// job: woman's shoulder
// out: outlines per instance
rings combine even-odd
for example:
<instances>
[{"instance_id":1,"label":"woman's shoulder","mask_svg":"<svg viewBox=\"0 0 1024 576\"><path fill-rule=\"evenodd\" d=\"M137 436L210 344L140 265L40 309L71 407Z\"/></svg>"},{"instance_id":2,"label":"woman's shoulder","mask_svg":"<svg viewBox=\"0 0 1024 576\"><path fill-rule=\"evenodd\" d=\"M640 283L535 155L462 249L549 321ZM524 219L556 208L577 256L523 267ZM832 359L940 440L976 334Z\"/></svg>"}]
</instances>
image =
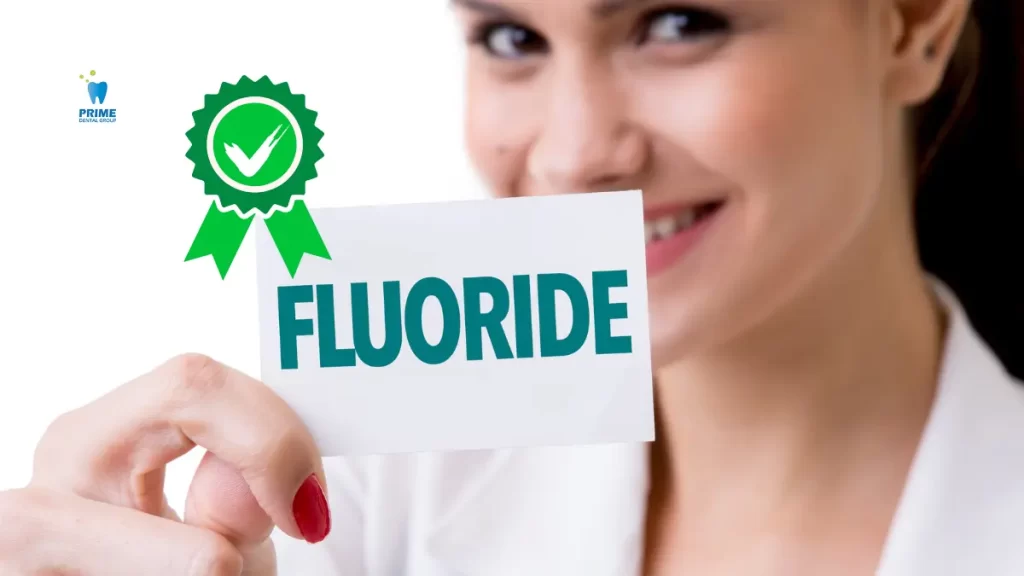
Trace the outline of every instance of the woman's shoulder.
<instances>
[{"instance_id":1,"label":"woman's shoulder","mask_svg":"<svg viewBox=\"0 0 1024 576\"><path fill-rule=\"evenodd\" d=\"M1024 442L1024 383L1010 373L976 329L971 319L951 291L938 284L938 292L945 306L947 314L947 326L935 402L930 427L942 429L956 424L955 415L970 422L974 434L981 434L989 441L1000 443ZM1024 443L1019 453L1024 457Z\"/></svg>"},{"instance_id":2,"label":"woman's shoulder","mask_svg":"<svg viewBox=\"0 0 1024 576\"><path fill-rule=\"evenodd\" d=\"M1017 574L1024 568L1024 486L1024 383L1010 374L976 330L952 293L939 289L948 312L947 332L934 404L889 535L881 574L1006 574L1008 569Z\"/></svg>"}]
</instances>

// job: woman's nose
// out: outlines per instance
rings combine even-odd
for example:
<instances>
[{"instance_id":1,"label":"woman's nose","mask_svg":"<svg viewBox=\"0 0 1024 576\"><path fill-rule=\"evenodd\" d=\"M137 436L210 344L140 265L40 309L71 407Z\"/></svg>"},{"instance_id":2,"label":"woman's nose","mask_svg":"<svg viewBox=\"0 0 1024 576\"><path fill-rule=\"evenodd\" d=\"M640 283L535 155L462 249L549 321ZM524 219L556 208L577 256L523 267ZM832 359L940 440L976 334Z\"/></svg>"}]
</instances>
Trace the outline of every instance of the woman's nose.
<instances>
[{"instance_id":1,"label":"woman's nose","mask_svg":"<svg viewBox=\"0 0 1024 576\"><path fill-rule=\"evenodd\" d=\"M597 71L558 71L549 78L546 118L538 138L533 143L528 160L528 171L544 193L562 193L619 190L639 187L637 183L647 162L648 145L642 131L630 122L626 96L608 72Z\"/></svg>"}]
</instances>

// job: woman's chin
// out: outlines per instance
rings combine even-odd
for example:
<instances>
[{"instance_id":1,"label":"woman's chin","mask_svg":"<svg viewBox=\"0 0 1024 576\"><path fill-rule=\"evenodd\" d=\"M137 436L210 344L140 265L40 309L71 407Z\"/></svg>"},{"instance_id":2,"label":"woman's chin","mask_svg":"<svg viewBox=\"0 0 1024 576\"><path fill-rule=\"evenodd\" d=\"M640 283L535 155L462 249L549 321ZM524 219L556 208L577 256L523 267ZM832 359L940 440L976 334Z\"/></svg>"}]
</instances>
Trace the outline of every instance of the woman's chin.
<instances>
[{"instance_id":1,"label":"woman's chin","mask_svg":"<svg viewBox=\"0 0 1024 576\"><path fill-rule=\"evenodd\" d=\"M673 306L658 310L656 306L651 308L649 328L651 347L652 367L655 371L703 353L722 345L736 334L731 329L736 327L732 315L725 313L715 313L717 303L701 300L707 304L691 307Z\"/></svg>"},{"instance_id":2,"label":"woman's chin","mask_svg":"<svg viewBox=\"0 0 1024 576\"><path fill-rule=\"evenodd\" d=\"M680 361L691 355L698 349L700 344L697 334L688 330L681 330L679 326L674 327L670 330L660 331L652 324L651 333L651 350L652 368L655 372Z\"/></svg>"}]
</instances>

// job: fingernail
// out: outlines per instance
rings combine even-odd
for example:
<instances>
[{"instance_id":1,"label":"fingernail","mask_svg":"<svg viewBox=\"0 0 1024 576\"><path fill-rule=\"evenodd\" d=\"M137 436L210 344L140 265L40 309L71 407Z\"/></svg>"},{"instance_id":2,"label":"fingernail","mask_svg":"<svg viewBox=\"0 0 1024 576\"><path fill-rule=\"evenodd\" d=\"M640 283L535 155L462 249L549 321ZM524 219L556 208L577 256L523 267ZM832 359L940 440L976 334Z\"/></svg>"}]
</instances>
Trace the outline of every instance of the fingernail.
<instances>
[{"instance_id":1,"label":"fingernail","mask_svg":"<svg viewBox=\"0 0 1024 576\"><path fill-rule=\"evenodd\" d=\"M329 507L323 490L315 474L307 478L300 487L293 502L293 514L301 534L306 541L312 543L317 543L325 539L331 530L331 520Z\"/></svg>"}]
</instances>

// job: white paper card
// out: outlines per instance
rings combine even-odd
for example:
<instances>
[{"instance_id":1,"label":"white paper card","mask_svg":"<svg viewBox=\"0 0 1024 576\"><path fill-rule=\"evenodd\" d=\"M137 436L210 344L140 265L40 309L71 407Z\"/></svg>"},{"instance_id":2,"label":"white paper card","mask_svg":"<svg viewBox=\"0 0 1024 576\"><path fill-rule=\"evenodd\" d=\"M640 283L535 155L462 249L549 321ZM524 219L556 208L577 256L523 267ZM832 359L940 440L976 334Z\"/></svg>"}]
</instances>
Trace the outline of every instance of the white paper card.
<instances>
[{"instance_id":1,"label":"white paper card","mask_svg":"<svg viewBox=\"0 0 1024 576\"><path fill-rule=\"evenodd\" d=\"M655 437L642 205L640 191L506 199L310 210L332 259L304 256L295 278L291 278L266 227L258 226L258 270L262 379L293 407L310 428L324 456L650 441Z\"/></svg>"}]
</instances>

